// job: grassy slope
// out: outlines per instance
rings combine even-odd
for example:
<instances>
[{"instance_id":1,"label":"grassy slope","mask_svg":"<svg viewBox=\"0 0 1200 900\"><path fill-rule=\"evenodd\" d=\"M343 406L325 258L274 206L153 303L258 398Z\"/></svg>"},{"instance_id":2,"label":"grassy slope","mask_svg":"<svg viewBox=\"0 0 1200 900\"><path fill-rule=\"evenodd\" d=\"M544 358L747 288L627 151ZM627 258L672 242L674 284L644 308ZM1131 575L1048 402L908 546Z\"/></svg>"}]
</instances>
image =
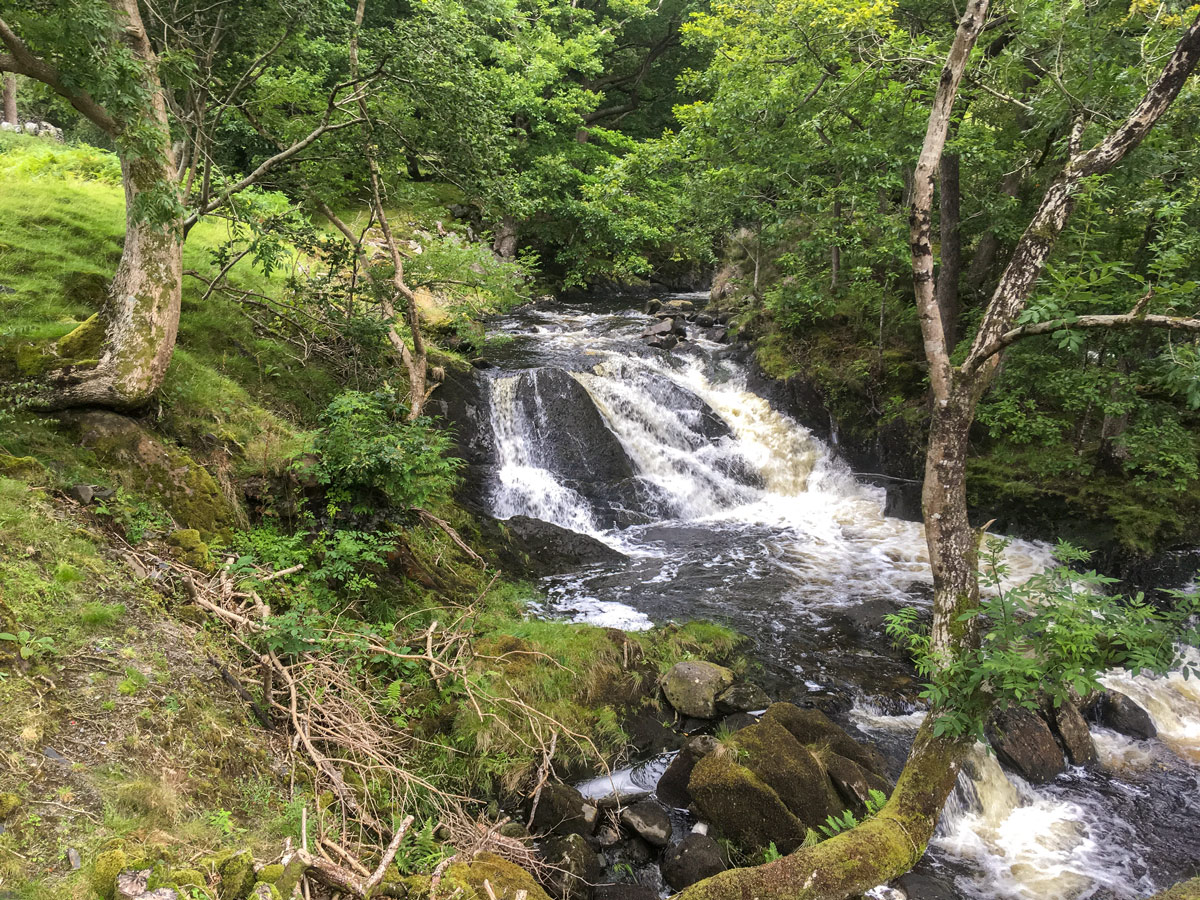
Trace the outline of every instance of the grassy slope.
<instances>
[{"instance_id":1,"label":"grassy slope","mask_svg":"<svg viewBox=\"0 0 1200 900\"><path fill-rule=\"evenodd\" d=\"M69 501L64 490L77 482L116 486L120 479L40 416L1 411L0 453L34 457L40 465L0 480L0 600L8 604L6 627L51 640L32 668L22 674L0 660L0 791L20 795L23 805L0 821L0 893L15 888L25 897L87 897L87 863L94 852L119 839L135 858L141 851L185 863L222 846L249 847L271 857L286 836L296 840L298 804L313 800L274 736L257 727L207 658L236 664L236 648L174 593L158 591L123 559L118 531L160 553L168 552L154 536L170 528L152 497L119 495L106 519ZM446 599L467 603L484 594L475 622L483 657L477 664L479 683L495 693L518 697L592 740L610 760L625 747L617 710L679 657L729 653L735 636L715 626L692 625L628 638L610 630L525 621L526 589L492 579L460 556L437 528L413 527L406 536L404 572L386 579L368 602L389 621L401 615L417 623L443 615ZM68 148L0 135L0 344L59 337L97 310L120 251L124 208L112 159L85 147ZM305 431L341 385L317 364L301 364L290 345L258 335L236 305L218 295L203 300L200 280L185 278L180 338L157 409L142 423L201 460L230 459L233 477L279 473L305 441ZM409 711L424 750L415 761L426 777L492 797L514 788L541 759L519 712L480 721L449 696L425 688L414 693ZM193 229L185 249L185 268L212 274L211 250L226 238L222 224L205 222ZM421 187L397 219L427 228L443 213L447 195ZM268 280L242 262L232 274L239 286L269 293L281 289L282 273ZM453 507L436 510L473 542L483 540L469 516ZM235 537L240 546L265 546L287 541L268 527ZM69 847L82 853L84 870L72 873L65 854ZM70 763L47 761L44 746L64 755Z\"/></svg>"}]
</instances>

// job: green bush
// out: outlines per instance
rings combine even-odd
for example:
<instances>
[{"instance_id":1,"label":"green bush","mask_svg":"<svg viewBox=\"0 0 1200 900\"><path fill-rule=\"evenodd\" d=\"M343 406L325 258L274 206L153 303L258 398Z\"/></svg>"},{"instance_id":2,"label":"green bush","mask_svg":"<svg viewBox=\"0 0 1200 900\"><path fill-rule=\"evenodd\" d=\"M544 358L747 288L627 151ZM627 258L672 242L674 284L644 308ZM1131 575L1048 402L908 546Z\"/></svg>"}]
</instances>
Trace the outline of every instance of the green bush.
<instances>
[{"instance_id":1,"label":"green bush","mask_svg":"<svg viewBox=\"0 0 1200 900\"><path fill-rule=\"evenodd\" d=\"M447 498L457 484L457 474L461 461L447 455L451 444L449 435L424 418L406 423L407 408L386 390L369 393L348 390L334 399L321 416L321 428L313 444L317 460L313 470L318 481L326 487L331 516L346 508L360 515L383 507L406 510L422 507Z\"/></svg>"}]
</instances>

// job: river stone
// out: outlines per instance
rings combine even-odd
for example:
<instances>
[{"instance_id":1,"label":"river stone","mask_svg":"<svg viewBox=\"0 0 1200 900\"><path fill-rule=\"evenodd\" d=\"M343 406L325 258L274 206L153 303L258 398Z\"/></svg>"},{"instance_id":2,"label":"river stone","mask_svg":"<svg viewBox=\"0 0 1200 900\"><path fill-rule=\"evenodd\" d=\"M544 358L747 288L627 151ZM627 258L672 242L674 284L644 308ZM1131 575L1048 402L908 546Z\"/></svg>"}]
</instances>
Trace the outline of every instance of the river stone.
<instances>
[{"instance_id":1,"label":"river stone","mask_svg":"<svg viewBox=\"0 0 1200 900\"><path fill-rule=\"evenodd\" d=\"M133 900L146 892L148 888L148 883L153 870L148 869L122 871L116 876L115 900Z\"/></svg>"},{"instance_id":2,"label":"river stone","mask_svg":"<svg viewBox=\"0 0 1200 900\"><path fill-rule=\"evenodd\" d=\"M502 521L514 549L526 555L530 561L527 571L540 576L568 572L587 565L618 563L626 559L621 553L592 537L529 516L519 515Z\"/></svg>"},{"instance_id":3,"label":"river stone","mask_svg":"<svg viewBox=\"0 0 1200 900\"><path fill-rule=\"evenodd\" d=\"M1073 703L1064 702L1057 710L1053 710L1053 723L1068 758L1073 765L1084 766L1092 764L1097 760L1097 751L1088 725L1080 711Z\"/></svg>"},{"instance_id":4,"label":"river stone","mask_svg":"<svg viewBox=\"0 0 1200 900\"><path fill-rule=\"evenodd\" d=\"M689 790L702 817L708 820L720 835L733 841L747 853L766 849L773 842L781 853L790 853L804 842L807 826L792 813L776 791L755 773L735 760L733 752L720 750L707 756L696 765L689 783Z\"/></svg>"},{"instance_id":5,"label":"river stone","mask_svg":"<svg viewBox=\"0 0 1200 900\"><path fill-rule=\"evenodd\" d=\"M988 738L1000 761L1032 783L1047 783L1065 770L1064 756L1048 725L1038 715L1019 707L1013 707L993 715L986 730Z\"/></svg>"},{"instance_id":6,"label":"river stone","mask_svg":"<svg viewBox=\"0 0 1200 900\"><path fill-rule=\"evenodd\" d=\"M771 700L762 688L755 684L748 682L737 682L716 698L716 707L718 712L726 715L736 713L764 710L771 705Z\"/></svg>"},{"instance_id":7,"label":"river stone","mask_svg":"<svg viewBox=\"0 0 1200 900\"><path fill-rule=\"evenodd\" d=\"M821 749L815 754L845 806L861 818L866 812L871 790L877 790L886 795L892 790L889 781L881 776L867 770L852 760L845 758L828 749Z\"/></svg>"},{"instance_id":8,"label":"river stone","mask_svg":"<svg viewBox=\"0 0 1200 900\"><path fill-rule=\"evenodd\" d=\"M598 814L597 808L586 801L577 789L564 784L548 784L543 787L531 824L531 829L536 833L551 833L559 835L580 835L585 837L592 834L596 825Z\"/></svg>"},{"instance_id":9,"label":"river stone","mask_svg":"<svg viewBox=\"0 0 1200 900\"><path fill-rule=\"evenodd\" d=\"M674 664L663 679L663 690L672 707L682 715L710 719L716 715L716 698L733 684L734 676L731 670L712 663L700 661L686 661Z\"/></svg>"},{"instance_id":10,"label":"river stone","mask_svg":"<svg viewBox=\"0 0 1200 900\"><path fill-rule=\"evenodd\" d=\"M1114 690L1107 690L1100 703L1100 720L1103 725L1122 734L1139 739L1149 739L1157 736L1157 729L1147 711L1125 694Z\"/></svg>"},{"instance_id":11,"label":"river stone","mask_svg":"<svg viewBox=\"0 0 1200 900\"><path fill-rule=\"evenodd\" d=\"M789 703L775 703L770 706L761 721L775 721L788 730L803 745L810 747L827 747L837 754L853 761L868 771L886 778L887 772L886 761L877 750L854 739L820 710L799 708Z\"/></svg>"},{"instance_id":12,"label":"river stone","mask_svg":"<svg viewBox=\"0 0 1200 900\"><path fill-rule=\"evenodd\" d=\"M674 808L685 809L692 803L692 798L688 790L688 783L695 767L699 760L716 749L718 742L712 736L703 735L692 738L674 758L657 783L655 794L660 802Z\"/></svg>"},{"instance_id":13,"label":"river stone","mask_svg":"<svg viewBox=\"0 0 1200 900\"><path fill-rule=\"evenodd\" d=\"M649 710L641 710L626 720L623 727L630 738L630 742L639 755L648 756L680 749L686 739L663 721L663 716Z\"/></svg>"},{"instance_id":14,"label":"river stone","mask_svg":"<svg viewBox=\"0 0 1200 900\"><path fill-rule=\"evenodd\" d=\"M640 884L618 883L598 884L593 891L594 900L659 900L658 894L653 888Z\"/></svg>"},{"instance_id":15,"label":"river stone","mask_svg":"<svg viewBox=\"0 0 1200 900\"><path fill-rule=\"evenodd\" d=\"M671 319L667 318L658 321L653 324L646 327L641 333L641 337L655 337L669 335L673 329L673 323Z\"/></svg>"},{"instance_id":16,"label":"river stone","mask_svg":"<svg viewBox=\"0 0 1200 900\"><path fill-rule=\"evenodd\" d=\"M662 874L668 885L676 891L680 891L698 882L724 871L726 866L720 847L714 840L706 835L692 833L665 852L661 865Z\"/></svg>"},{"instance_id":17,"label":"river stone","mask_svg":"<svg viewBox=\"0 0 1200 900\"><path fill-rule=\"evenodd\" d=\"M650 844L656 847L666 847L672 833L672 826L667 812L659 803L646 799L625 808L620 812L620 821L639 835Z\"/></svg>"},{"instance_id":18,"label":"river stone","mask_svg":"<svg viewBox=\"0 0 1200 900\"><path fill-rule=\"evenodd\" d=\"M570 834L565 836L554 836L544 842L542 849L546 861L556 869L548 876L548 886L553 894L561 900L587 900L591 893L591 885L598 882L602 869L599 857L581 834Z\"/></svg>"}]
</instances>

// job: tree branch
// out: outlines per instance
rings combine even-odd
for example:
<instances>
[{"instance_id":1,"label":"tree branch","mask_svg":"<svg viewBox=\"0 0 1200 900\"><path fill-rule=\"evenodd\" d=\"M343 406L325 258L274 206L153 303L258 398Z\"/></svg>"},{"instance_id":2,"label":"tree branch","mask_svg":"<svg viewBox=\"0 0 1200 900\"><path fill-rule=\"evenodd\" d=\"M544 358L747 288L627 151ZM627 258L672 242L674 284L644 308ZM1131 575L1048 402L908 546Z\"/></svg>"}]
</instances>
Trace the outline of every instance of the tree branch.
<instances>
[{"instance_id":1,"label":"tree branch","mask_svg":"<svg viewBox=\"0 0 1200 900\"><path fill-rule=\"evenodd\" d=\"M984 378L977 388L985 388L999 361L995 351L987 352L1008 333L1024 308L1049 255L1071 214L1082 179L1108 172L1141 142L1179 94L1200 59L1200 17L1199 13L1190 28L1184 33L1160 75L1128 117L1094 147L1081 153L1077 150L1083 123L1077 120L1069 141L1072 155L1063 170L1047 190L1037 211L1018 243L993 295L970 351L960 370L965 374L983 373Z\"/></svg>"},{"instance_id":2,"label":"tree branch","mask_svg":"<svg viewBox=\"0 0 1200 900\"><path fill-rule=\"evenodd\" d=\"M111 136L119 134L121 128L104 107L85 91L74 91L67 87L58 71L32 52L4 20L0 18L0 40L10 53L0 55L0 70L23 75L44 83L61 96L68 100L75 109Z\"/></svg>"}]
</instances>

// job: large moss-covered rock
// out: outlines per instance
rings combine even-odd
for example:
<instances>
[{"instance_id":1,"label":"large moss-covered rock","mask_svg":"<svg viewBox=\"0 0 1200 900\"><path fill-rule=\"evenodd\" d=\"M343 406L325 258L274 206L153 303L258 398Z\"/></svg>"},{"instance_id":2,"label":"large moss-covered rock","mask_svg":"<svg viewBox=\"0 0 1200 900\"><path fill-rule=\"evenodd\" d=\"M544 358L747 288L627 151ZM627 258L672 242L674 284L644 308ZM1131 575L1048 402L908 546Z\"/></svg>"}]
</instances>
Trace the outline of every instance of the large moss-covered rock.
<instances>
[{"instance_id":1,"label":"large moss-covered rock","mask_svg":"<svg viewBox=\"0 0 1200 900\"><path fill-rule=\"evenodd\" d=\"M696 764L689 783L689 791L703 817L712 823L718 834L733 841L742 849L750 852L764 850L773 842L782 853L790 853L803 843L808 828L789 809L776 792L748 768L738 763L731 752L719 751L708 755Z\"/></svg>"},{"instance_id":2,"label":"large moss-covered rock","mask_svg":"<svg viewBox=\"0 0 1200 900\"><path fill-rule=\"evenodd\" d=\"M839 813L844 806L825 772L811 751L800 744L790 732L774 721L765 721L738 731L729 742L735 747L740 762L773 790L788 809L807 828L817 828L829 815Z\"/></svg>"},{"instance_id":3,"label":"large moss-covered rock","mask_svg":"<svg viewBox=\"0 0 1200 900\"><path fill-rule=\"evenodd\" d=\"M0 476L28 481L41 479L46 473L45 467L36 459L30 456L19 457L0 452Z\"/></svg>"},{"instance_id":4,"label":"large moss-covered rock","mask_svg":"<svg viewBox=\"0 0 1200 900\"><path fill-rule=\"evenodd\" d=\"M663 678L663 691L670 705L682 715L700 718L713 718L717 713L716 698L733 685L734 673L725 667L702 661L683 661L674 665Z\"/></svg>"},{"instance_id":5,"label":"large moss-covered rock","mask_svg":"<svg viewBox=\"0 0 1200 900\"><path fill-rule=\"evenodd\" d=\"M834 753L831 749L825 748L817 751L815 755L823 768L840 798L842 805L852 810L856 816L862 817L867 812L867 803L871 796L871 791L875 790L887 795L891 789L891 784L887 779L862 767L858 763Z\"/></svg>"},{"instance_id":6,"label":"large moss-covered rock","mask_svg":"<svg viewBox=\"0 0 1200 900\"><path fill-rule=\"evenodd\" d=\"M497 900L515 900L523 891L527 900L551 900L545 891L526 870L491 853L480 853L469 863L456 863L446 868L437 889L437 897L444 898L455 896L457 900L490 900L484 881L488 883ZM408 890L408 900L429 900L431 877L427 875L407 878L404 883Z\"/></svg>"},{"instance_id":7,"label":"large moss-covered rock","mask_svg":"<svg viewBox=\"0 0 1200 900\"><path fill-rule=\"evenodd\" d=\"M167 445L132 419L115 413L103 411L75 411L62 414L62 422L75 431L81 444L94 452L103 465L116 470L127 488L139 496L158 501L182 527L197 530L205 540L215 535L227 535L238 523L236 511L209 472L178 448Z\"/></svg>"},{"instance_id":8,"label":"large moss-covered rock","mask_svg":"<svg viewBox=\"0 0 1200 900\"><path fill-rule=\"evenodd\" d=\"M763 721L777 722L789 731L802 745L812 748L827 747L839 755L852 760L867 770L882 776L887 775L886 762L878 751L853 739L840 727L819 710L800 708L788 703L775 703L770 706L763 717Z\"/></svg>"},{"instance_id":9,"label":"large moss-covered rock","mask_svg":"<svg viewBox=\"0 0 1200 900\"><path fill-rule=\"evenodd\" d=\"M103 900L114 900L116 889L116 884L119 874L126 868L128 860L124 850L117 848L96 855L90 874L89 882L94 892Z\"/></svg>"}]
</instances>

